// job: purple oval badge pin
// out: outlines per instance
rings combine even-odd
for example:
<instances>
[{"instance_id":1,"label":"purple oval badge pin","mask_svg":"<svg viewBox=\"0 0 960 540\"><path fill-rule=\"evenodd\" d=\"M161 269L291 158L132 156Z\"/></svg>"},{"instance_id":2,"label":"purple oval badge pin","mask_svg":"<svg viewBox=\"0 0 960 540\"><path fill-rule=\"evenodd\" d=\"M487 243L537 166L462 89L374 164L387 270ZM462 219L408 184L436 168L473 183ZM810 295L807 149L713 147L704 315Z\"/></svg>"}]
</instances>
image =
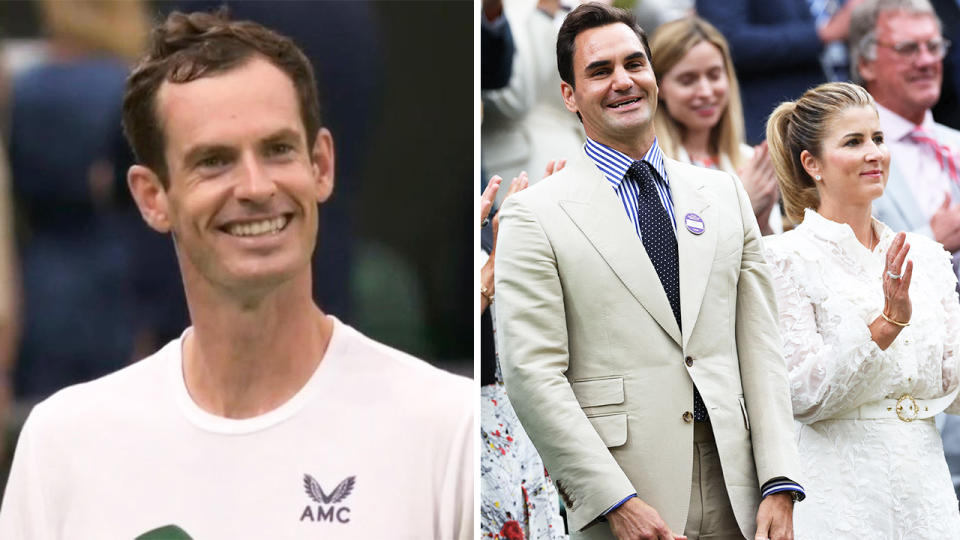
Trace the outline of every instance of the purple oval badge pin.
<instances>
[{"instance_id":1,"label":"purple oval badge pin","mask_svg":"<svg viewBox=\"0 0 960 540\"><path fill-rule=\"evenodd\" d=\"M694 213L687 213L684 219L686 227L691 233L698 235L702 234L705 230L703 221L700 216Z\"/></svg>"}]
</instances>

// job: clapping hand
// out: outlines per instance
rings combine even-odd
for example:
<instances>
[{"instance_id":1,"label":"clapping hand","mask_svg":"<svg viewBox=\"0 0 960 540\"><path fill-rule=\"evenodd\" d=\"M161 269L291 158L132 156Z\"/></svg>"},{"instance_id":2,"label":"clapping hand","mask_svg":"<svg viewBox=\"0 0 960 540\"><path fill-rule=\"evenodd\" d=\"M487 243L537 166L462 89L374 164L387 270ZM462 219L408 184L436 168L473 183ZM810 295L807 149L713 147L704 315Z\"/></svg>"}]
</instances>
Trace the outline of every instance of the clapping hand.
<instances>
[{"instance_id":1,"label":"clapping hand","mask_svg":"<svg viewBox=\"0 0 960 540\"><path fill-rule=\"evenodd\" d=\"M908 260L904 267L904 262L911 246L905 242L905 233L900 232L895 237L886 256L883 279L883 289L885 302L883 313L887 318L904 324L909 322L912 315L912 307L909 295L909 288L912 276L913 262Z\"/></svg>"},{"instance_id":2,"label":"clapping hand","mask_svg":"<svg viewBox=\"0 0 960 540\"><path fill-rule=\"evenodd\" d=\"M756 218L763 234L771 233L769 225L770 214L779 196L778 191L777 177L770 157L767 143L763 142L755 148L754 154L738 173L748 194Z\"/></svg>"}]
</instances>

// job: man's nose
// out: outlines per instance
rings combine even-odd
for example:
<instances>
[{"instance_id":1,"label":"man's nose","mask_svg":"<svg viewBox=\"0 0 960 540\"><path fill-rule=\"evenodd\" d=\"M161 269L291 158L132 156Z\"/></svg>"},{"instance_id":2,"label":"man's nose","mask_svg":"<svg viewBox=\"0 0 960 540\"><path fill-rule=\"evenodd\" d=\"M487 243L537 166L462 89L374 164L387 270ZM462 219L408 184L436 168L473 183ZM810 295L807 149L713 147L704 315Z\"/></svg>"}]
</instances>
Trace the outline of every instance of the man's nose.
<instances>
[{"instance_id":1,"label":"man's nose","mask_svg":"<svg viewBox=\"0 0 960 540\"><path fill-rule=\"evenodd\" d=\"M633 81L628 72L620 66L613 71L613 79L614 89L620 91L628 89L633 86Z\"/></svg>"},{"instance_id":2,"label":"man's nose","mask_svg":"<svg viewBox=\"0 0 960 540\"><path fill-rule=\"evenodd\" d=\"M276 192L276 185L261 161L255 156L245 156L242 160L237 183L235 189L235 196L239 199L254 202L267 202Z\"/></svg>"}]
</instances>

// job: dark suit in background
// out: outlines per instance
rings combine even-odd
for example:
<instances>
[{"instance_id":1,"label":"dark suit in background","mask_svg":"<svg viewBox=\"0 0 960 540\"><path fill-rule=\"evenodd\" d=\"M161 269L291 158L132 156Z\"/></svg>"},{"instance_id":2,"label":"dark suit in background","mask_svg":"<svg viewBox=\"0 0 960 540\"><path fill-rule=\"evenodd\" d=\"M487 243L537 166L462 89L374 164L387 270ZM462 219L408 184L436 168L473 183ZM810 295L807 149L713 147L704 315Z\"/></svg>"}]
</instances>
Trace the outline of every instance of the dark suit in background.
<instances>
[{"instance_id":1,"label":"dark suit in background","mask_svg":"<svg viewBox=\"0 0 960 540\"><path fill-rule=\"evenodd\" d=\"M796 99L806 90L827 80L818 56L824 50L806 0L696 0L696 12L720 29L729 42L742 96L747 140L751 144L757 144L764 139L767 118L776 106L783 101Z\"/></svg>"}]
</instances>

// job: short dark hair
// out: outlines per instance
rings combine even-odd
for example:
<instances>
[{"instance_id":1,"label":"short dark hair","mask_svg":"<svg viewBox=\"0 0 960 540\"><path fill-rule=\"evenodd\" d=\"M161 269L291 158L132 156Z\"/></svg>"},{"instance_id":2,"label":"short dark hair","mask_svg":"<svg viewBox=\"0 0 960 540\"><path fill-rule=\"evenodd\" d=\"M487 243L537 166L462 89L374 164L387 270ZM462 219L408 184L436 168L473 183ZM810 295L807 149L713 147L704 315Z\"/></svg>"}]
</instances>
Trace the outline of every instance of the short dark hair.
<instances>
[{"instance_id":1,"label":"short dark hair","mask_svg":"<svg viewBox=\"0 0 960 540\"><path fill-rule=\"evenodd\" d=\"M637 35L641 42L649 61L651 57L650 49L645 31L640 27L632 13L626 10L594 2L582 4L568 14L559 30L556 49L559 74L562 80L574 87L573 58L575 50L575 38L579 33L594 28L619 23L625 24Z\"/></svg>"},{"instance_id":2,"label":"short dark hair","mask_svg":"<svg viewBox=\"0 0 960 540\"><path fill-rule=\"evenodd\" d=\"M147 53L140 60L127 80L123 104L123 126L125 135L138 161L156 172L165 188L169 185L168 170L164 155L165 141L162 120L157 117L156 102L157 93L163 82L184 83L240 67L256 56L261 56L290 77L297 93L301 117L306 133L308 148L312 148L321 123L316 83L311 63L300 49L290 39L251 21L231 21L225 8L213 13L197 12L189 14L174 11L152 31Z\"/></svg>"}]
</instances>

